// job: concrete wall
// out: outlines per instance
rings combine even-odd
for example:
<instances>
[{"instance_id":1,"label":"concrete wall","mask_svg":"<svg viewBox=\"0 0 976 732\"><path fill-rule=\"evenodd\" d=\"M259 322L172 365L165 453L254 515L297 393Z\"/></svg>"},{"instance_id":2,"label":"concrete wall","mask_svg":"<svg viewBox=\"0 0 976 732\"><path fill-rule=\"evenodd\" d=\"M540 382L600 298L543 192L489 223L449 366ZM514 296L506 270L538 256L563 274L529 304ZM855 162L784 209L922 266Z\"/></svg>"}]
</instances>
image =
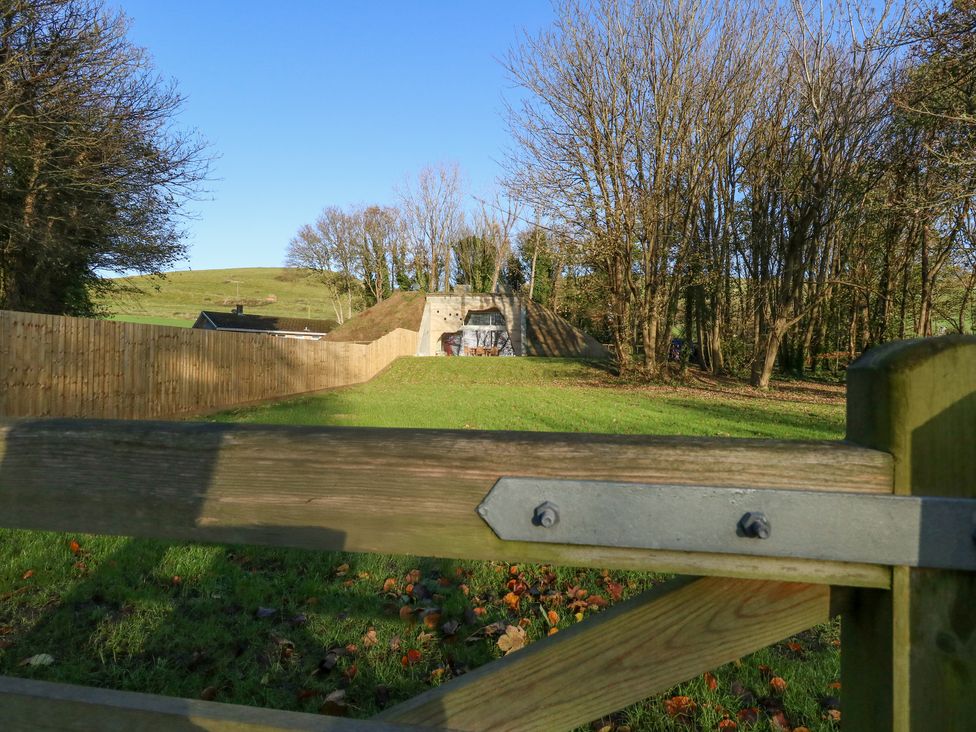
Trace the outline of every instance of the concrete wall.
<instances>
[{"instance_id":1,"label":"concrete wall","mask_svg":"<svg viewBox=\"0 0 976 732\"><path fill-rule=\"evenodd\" d=\"M470 310L479 311L496 309L503 314L511 340L511 344L515 355L524 355L524 320L522 307L519 298L510 295L494 294L428 294L421 326L417 352L418 356L440 355L441 351L441 336L445 333L453 333L462 329L466 315Z\"/></svg>"}]
</instances>

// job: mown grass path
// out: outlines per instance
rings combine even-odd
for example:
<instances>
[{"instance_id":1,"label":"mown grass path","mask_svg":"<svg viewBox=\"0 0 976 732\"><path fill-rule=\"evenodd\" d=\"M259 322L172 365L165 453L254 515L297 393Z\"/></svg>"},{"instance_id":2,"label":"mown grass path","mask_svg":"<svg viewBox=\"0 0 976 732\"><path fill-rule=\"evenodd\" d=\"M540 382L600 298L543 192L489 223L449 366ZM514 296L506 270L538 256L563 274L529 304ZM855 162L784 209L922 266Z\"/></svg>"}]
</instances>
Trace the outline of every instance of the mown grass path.
<instances>
[{"instance_id":1,"label":"mown grass path","mask_svg":"<svg viewBox=\"0 0 976 732\"><path fill-rule=\"evenodd\" d=\"M196 698L365 716L503 654L498 642L507 628L523 628L527 642L535 642L663 579L651 574L388 556L270 550L239 546L208 546L22 531L1 531L0 536L0 673ZM403 359L369 384L283 403L220 414L214 420L286 424L539 430L830 439L843 436L843 390L807 384L782 384L769 396L727 382L675 388L621 384L596 365L570 361L519 359ZM829 730L837 728L838 627L833 623L762 651L596 724L602 730L783 729ZM40 653L54 658L50 665L23 664Z\"/></svg>"}]
</instances>

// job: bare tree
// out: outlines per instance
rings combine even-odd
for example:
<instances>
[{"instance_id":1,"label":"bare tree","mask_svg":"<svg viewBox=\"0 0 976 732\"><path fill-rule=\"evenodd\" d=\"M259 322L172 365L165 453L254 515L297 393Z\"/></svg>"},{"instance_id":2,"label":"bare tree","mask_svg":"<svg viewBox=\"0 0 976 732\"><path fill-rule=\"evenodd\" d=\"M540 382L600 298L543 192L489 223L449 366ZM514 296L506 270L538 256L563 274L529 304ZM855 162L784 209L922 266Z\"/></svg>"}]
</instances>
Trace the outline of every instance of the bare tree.
<instances>
[{"instance_id":1,"label":"bare tree","mask_svg":"<svg viewBox=\"0 0 976 732\"><path fill-rule=\"evenodd\" d=\"M345 212L335 206L325 208L312 225L303 225L289 244L286 259L287 266L303 268L321 275L330 295L337 322L342 323L352 315L353 305L353 294L361 285L356 276L361 248L361 217L357 220L356 214Z\"/></svg>"},{"instance_id":2,"label":"bare tree","mask_svg":"<svg viewBox=\"0 0 976 732\"><path fill-rule=\"evenodd\" d=\"M414 270L418 287L422 290L432 292L449 290L452 274L451 251L453 243L457 238L463 224L461 172L457 164L442 164L422 168L415 180L406 182L399 192L400 202L408 237L412 243Z\"/></svg>"},{"instance_id":3,"label":"bare tree","mask_svg":"<svg viewBox=\"0 0 976 732\"><path fill-rule=\"evenodd\" d=\"M353 212L358 229L359 251L356 259L358 272L368 296L369 304L377 303L388 297L397 286L397 270L401 266L402 232L400 212L394 207L382 207L373 205Z\"/></svg>"},{"instance_id":4,"label":"bare tree","mask_svg":"<svg viewBox=\"0 0 976 732\"><path fill-rule=\"evenodd\" d=\"M757 289L757 352L752 371L752 385L767 388L785 335L829 297L846 238L845 220L860 215L864 195L873 182L866 168L880 149L890 116L886 82L892 47L883 43L904 16L890 16L887 8L871 23L853 23L851 5L807 7L795 0L793 17L782 20L779 31L784 43L773 79L776 103L767 108L754 144L758 147L749 181L753 223L749 240Z\"/></svg>"},{"instance_id":5,"label":"bare tree","mask_svg":"<svg viewBox=\"0 0 976 732\"><path fill-rule=\"evenodd\" d=\"M491 247L493 255L493 267L489 292L497 291L501 272L512 251L512 239L513 233L521 217L521 203L514 198L497 193L490 202L482 199L478 199L480 206L476 229L477 235Z\"/></svg>"},{"instance_id":6,"label":"bare tree","mask_svg":"<svg viewBox=\"0 0 976 732\"><path fill-rule=\"evenodd\" d=\"M749 4L733 10L717 0L690 4L679 0L583 3L568 0L560 5L553 30L525 38L505 62L512 79L528 93L510 112L510 126L517 145L509 161L509 188L536 208L552 211L555 222L585 243L589 266L607 278L610 300L610 323L621 368L630 369L635 345L643 348L642 369L653 376L665 352L691 250L690 244L702 198L709 186L715 153L727 148L748 111L743 101L755 85L755 64L766 35L757 9Z\"/></svg>"}]
</instances>

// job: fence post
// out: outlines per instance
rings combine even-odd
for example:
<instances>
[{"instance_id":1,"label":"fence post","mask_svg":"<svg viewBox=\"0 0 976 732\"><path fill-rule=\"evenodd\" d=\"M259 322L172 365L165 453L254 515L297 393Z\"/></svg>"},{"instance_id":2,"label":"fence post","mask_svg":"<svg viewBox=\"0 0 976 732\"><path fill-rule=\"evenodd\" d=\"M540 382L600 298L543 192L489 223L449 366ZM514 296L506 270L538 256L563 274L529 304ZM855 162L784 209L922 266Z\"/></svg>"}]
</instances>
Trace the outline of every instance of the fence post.
<instances>
[{"instance_id":1,"label":"fence post","mask_svg":"<svg viewBox=\"0 0 976 732\"><path fill-rule=\"evenodd\" d=\"M972 707L976 694L976 573L894 567L891 591L856 590L842 620L842 681L845 729L908 732L974 729L976 714ZM848 369L847 439L860 445L888 452L894 457L894 493L901 495L929 495L976 498L976 336L949 336L892 343L871 350Z\"/></svg>"}]
</instances>

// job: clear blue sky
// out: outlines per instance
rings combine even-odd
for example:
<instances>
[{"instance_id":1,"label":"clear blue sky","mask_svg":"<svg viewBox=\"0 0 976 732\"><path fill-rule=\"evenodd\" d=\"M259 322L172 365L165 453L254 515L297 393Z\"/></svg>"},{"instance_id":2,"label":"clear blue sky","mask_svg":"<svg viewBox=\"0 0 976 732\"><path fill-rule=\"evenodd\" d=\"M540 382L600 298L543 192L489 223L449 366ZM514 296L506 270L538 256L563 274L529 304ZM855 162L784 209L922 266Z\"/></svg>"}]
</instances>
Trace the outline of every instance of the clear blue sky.
<instances>
[{"instance_id":1,"label":"clear blue sky","mask_svg":"<svg viewBox=\"0 0 976 732\"><path fill-rule=\"evenodd\" d=\"M484 195L492 189L508 139L503 118L503 98L514 95L499 62L522 29L534 32L549 24L553 14L548 0L507 0L440 2L216 2L212 0L114 0L132 20L130 39L149 51L160 74L175 79L187 100L179 125L200 130L217 155L210 199L194 205L198 217L189 223L189 268L281 266L288 242L300 225L311 222L325 204L393 203L395 186L426 164L456 160L466 175L469 190Z\"/></svg>"}]
</instances>

